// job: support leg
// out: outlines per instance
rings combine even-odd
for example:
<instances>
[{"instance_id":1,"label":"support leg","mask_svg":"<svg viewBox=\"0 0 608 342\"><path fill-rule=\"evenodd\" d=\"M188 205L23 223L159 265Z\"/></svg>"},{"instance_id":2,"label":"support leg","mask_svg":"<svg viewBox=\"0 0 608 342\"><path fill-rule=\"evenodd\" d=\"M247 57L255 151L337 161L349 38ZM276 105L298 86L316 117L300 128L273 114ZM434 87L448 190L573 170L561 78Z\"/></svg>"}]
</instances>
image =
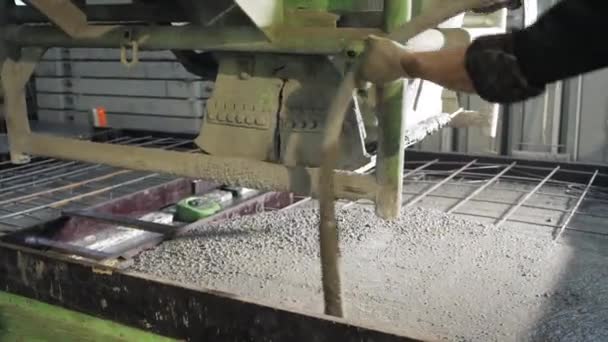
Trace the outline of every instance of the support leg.
<instances>
[{"instance_id":1,"label":"support leg","mask_svg":"<svg viewBox=\"0 0 608 342\"><path fill-rule=\"evenodd\" d=\"M376 211L379 216L386 219L397 218L400 213L402 190L404 155L405 125L404 100L404 81L400 80L377 88L378 108L378 122L379 130L376 175L378 186L376 202ZM411 0L384 0L384 30L389 33L409 20L411 9Z\"/></svg>"},{"instance_id":2,"label":"support leg","mask_svg":"<svg viewBox=\"0 0 608 342\"><path fill-rule=\"evenodd\" d=\"M376 214L385 219L392 219L399 216L401 205L404 161L405 123L403 112L404 81L397 81L377 89L379 102L378 107L378 125L379 129L376 174L376 178L378 186L376 201Z\"/></svg>"},{"instance_id":3,"label":"support leg","mask_svg":"<svg viewBox=\"0 0 608 342\"><path fill-rule=\"evenodd\" d=\"M2 63L0 78L2 82L2 86L4 93L6 123L12 163L21 164L29 162L29 156L24 153L24 146L27 142L28 135L31 133L28 120L26 101L25 86L32 74L38 61L44 52L42 48L23 48L18 62L10 58L6 58Z\"/></svg>"}]
</instances>

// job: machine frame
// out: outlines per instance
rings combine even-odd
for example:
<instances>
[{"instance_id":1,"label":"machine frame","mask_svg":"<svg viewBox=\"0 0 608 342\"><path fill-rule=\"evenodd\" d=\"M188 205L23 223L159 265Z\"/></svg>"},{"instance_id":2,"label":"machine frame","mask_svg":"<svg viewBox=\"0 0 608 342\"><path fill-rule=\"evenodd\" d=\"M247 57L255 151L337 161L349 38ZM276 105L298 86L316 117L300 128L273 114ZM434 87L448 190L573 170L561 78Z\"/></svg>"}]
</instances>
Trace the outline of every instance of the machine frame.
<instances>
[{"instance_id":1,"label":"machine frame","mask_svg":"<svg viewBox=\"0 0 608 342\"><path fill-rule=\"evenodd\" d=\"M3 25L0 58L3 62L1 77L4 90L6 118L12 162L19 164L28 162L30 155L44 156L107 164L137 170L145 170L214 180L229 185L237 185L264 190L287 191L306 196L318 197L320 171L318 167L288 166L275 163L239 158L156 150L148 148L101 144L32 132L28 123L24 87L47 47L97 47L131 49L135 51L149 49L181 49L257 53L277 53L333 56L346 61L355 57L362 51L364 39L370 34L383 35L383 30L373 28L300 27L286 24L287 20L285 7L297 5L297 1L266 0L262 2L241 0L235 2L257 27L211 28L198 25L176 26L106 25L91 25L87 23L85 14L69 1L62 1L63 11L54 11L47 0L29 1L60 28L43 25ZM378 202L377 212L382 216L388 218L397 216L401 195L401 170L403 166L403 145L405 130L403 123L403 81L392 86L378 105L385 110L379 124L379 148L377 154L378 167L374 176L334 169L335 197L350 200L366 199ZM386 0L384 13L385 31L400 25L410 16L411 0Z\"/></svg>"}]
</instances>

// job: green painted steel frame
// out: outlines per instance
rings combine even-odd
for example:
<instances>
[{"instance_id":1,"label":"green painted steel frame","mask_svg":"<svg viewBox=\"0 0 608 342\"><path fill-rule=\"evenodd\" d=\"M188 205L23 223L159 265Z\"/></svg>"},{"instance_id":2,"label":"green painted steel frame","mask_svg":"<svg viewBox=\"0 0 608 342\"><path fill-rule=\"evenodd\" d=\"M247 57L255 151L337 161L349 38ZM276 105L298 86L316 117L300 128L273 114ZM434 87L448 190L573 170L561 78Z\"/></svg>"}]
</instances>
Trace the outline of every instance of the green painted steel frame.
<instances>
[{"instance_id":1,"label":"green painted steel frame","mask_svg":"<svg viewBox=\"0 0 608 342\"><path fill-rule=\"evenodd\" d=\"M394 218L400 215L402 196L405 134L405 89L405 80L399 80L382 87L377 87L378 109L378 149L376 175L378 187L376 205L378 215L385 218ZM384 31L389 33L401 26L411 19L411 0L384 0Z\"/></svg>"},{"instance_id":2,"label":"green painted steel frame","mask_svg":"<svg viewBox=\"0 0 608 342\"><path fill-rule=\"evenodd\" d=\"M10 45L23 47L118 48L136 41L140 50L193 50L276 53L319 55L333 55L342 53L353 47L361 47L364 39L370 34L383 35L381 30L373 28L347 28L285 27L278 31L272 43L255 27L209 28L191 25L179 26L108 26L106 32L95 38L83 38L73 39L56 27L25 25L20 26L8 25L4 31L3 38ZM129 41L125 40L124 36L130 36Z\"/></svg>"},{"instance_id":3,"label":"green painted steel frame","mask_svg":"<svg viewBox=\"0 0 608 342\"><path fill-rule=\"evenodd\" d=\"M140 49L198 49L212 51L266 52L313 54L338 54L351 49L360 50L363 40L370 34L382 34L382 30L365 28L297 27L281 29L280 34L270 41L266 35L254 28L223 28L219 29L190 26L114 26L99 31L106 32L97 37L73 39L57 28L25 25L6 27L2 36L8 45L15 46L24 58L16 61L8 59L3 63L2 81L7 92L6 108L12 159L18 163L27 162L27 154L105 163L120 167L149 170L192 177L210 178L224 183L278 191L290 191L303 195L316 196L319 192L318 186L319 170L312 168L293 168L262 162L123 146L113 146L37 134L30 131L23 100L23 80L29 77L43 48L54 46L71 47L117 47L137 41ZM401 172L403 161L403 137L404 133L403 102L403 82L397 82L378 91L382 94L380 103L381 113L377 177L336 171L336 197L351 199L375 199L378 213L383 217L389 218L398 216L401 191ZM385 22L383 30L388 32L407 21L410 15L411 0L385 0L384 9ZM307 1L303 3L332 6L349 3L344 1ZM285 1L286 9L289 4L302 3L294 1Z\"/></svg>"},{"instance_id":4,"label":"green painted steel frame","mask_svg":"<svg viewBox=\"0 0 608 342\"><path fill-rule=\"evenodd\" d=\"M24 85L31 75L44 50L39 48L22 48L20 60L6 59L2 64L2 73L0 77L4 88L7 125L12 159L14 163L25 163L29 161L28 155L36 155L106 164L129 169L160 172L188 177L210 179L228 185L242 186L264 190L271 190L294 193L306 196L318 196L319 168L292 167L266 162L239 158L221 157L210 155L161 150L150 148L98 143L31 132L26 107ZM376 192L375 180L372 176L343 171L335 171L338 198L352 199L374 199Z\"/></svg>"}]
</instances>

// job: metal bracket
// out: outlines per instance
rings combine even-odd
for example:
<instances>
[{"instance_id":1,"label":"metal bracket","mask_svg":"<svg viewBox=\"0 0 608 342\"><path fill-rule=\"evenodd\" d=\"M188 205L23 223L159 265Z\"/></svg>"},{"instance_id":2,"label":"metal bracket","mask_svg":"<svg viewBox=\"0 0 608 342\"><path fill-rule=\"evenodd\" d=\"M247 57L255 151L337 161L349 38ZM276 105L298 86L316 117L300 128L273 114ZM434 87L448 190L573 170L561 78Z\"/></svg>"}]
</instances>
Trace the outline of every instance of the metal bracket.
<instances>
[{"instance_id":1,"label":"metal bracket","mask_svg":"<svg viewBox=\"0 0 608 342\"><path fill-rule=\"evenodd\" d=\"M342 77L329 60L323 56L297 57L288 63L283 71L287 80L283 93L282 107L280 111L280 116L281 163L293 166L297 165L316 166L321 165L320 151L322 147L322 139L326 124L326 117L329 106ZM338 169L354 170L370 162L370 156L365 152L364 139L364 128L361 115L356 105L351 105L348 110L340 137L340 157L336 164Z\"/></svg>"},{"instance_id":2,"label":"metal bracket","mask_svg":"<svg viewBox=\"0 0 608 342\"><path fill-rule=\"evenodd\" d=\"M125 65L128 68L135 66L139 61L139 42L134 40L128 40L121 46L120 53L120 58L121 64ZM129 45L131 50L131 59L128 58L128 49Z\"/></svg>"},{"instance_id":3,"label":"metal bracket","mask_svg":"<svg viewBox=\"0 0 608 342\"><path fill-rule=\"evenodd\" d=\"M200 135L196 140L197 145L204 151L213 155L232 157L241 157L259 160L276 161L278 157L274 148L275 130L277 123L277 114L280 108L279 100L283 84L281 79L271 74L275 64L270 58L262 55L250 56L223 55L219 57L220 66L212 98L208 101L206 114Z\"/></svg>"}]
</instances>

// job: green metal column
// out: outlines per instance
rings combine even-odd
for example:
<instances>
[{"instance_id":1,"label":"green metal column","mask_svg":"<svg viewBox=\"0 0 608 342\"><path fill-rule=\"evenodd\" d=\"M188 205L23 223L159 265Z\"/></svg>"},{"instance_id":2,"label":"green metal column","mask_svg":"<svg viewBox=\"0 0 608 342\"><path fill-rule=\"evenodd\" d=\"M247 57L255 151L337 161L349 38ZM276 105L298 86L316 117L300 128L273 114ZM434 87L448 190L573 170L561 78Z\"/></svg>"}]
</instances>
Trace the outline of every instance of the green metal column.
<instances>
[{"instance_id":1,"label":"green metal column","mask_svg":"<svg viewBox=\"0 0 608 342\"><path fill-rule=\"evenodd\" d=\"M379 188L376 200L376 211L379 216L386 219L396 218L400 214L402 191L404 157L405 123L405 107L404 102L405 80L400 80L377 88L378 102L378 149L376 175ZM384 30L388 33L409 21L411 12L411 0L384 0Z\"/></svg>"}]
</instances>

